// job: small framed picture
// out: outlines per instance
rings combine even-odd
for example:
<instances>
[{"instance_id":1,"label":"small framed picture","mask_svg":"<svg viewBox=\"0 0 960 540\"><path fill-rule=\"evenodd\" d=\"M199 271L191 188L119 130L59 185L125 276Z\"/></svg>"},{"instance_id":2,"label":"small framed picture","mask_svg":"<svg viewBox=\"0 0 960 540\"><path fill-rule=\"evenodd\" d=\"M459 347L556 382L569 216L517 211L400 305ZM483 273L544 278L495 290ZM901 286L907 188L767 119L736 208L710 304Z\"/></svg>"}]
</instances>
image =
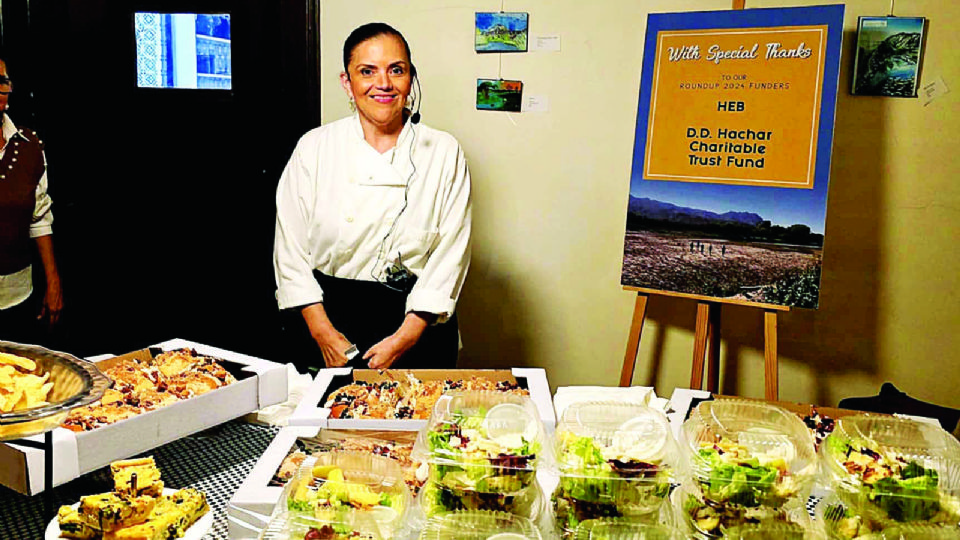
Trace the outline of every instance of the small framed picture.
<instances>
[{"instance_id":1,"label":"small framed picture","mask_svg":"<svg viewBox=\"0 0 960 540\"><path fill-rule=\"evenodd\" d=\"M528 48L528 13L522 12L475 12L475 50L479 53L527 52Z\"/></svg>"},{"instance_id":2,"label":"small framed picture","mask_svg":"<svg viewBox=\"0 0 960 540\"><path fill-rule=\"evenodd\" d=\"M516 112L521 112L523 82L518 81L495 79L477 79L477 90L476 109L481 110Z\"/></svg>"},{"instance_id":3,"label":"small framed picture","mask_svg":"<svg viewBox=\"0 0 960 540\"><path fill-rule=\"evenodd\" d=\"M857 49L854 65L852 91L853 95L862 95L900 97L917 97L919 67L922 53L925 17L872 17L860 16L858 26Z\"/></svg>"}]
</instances>

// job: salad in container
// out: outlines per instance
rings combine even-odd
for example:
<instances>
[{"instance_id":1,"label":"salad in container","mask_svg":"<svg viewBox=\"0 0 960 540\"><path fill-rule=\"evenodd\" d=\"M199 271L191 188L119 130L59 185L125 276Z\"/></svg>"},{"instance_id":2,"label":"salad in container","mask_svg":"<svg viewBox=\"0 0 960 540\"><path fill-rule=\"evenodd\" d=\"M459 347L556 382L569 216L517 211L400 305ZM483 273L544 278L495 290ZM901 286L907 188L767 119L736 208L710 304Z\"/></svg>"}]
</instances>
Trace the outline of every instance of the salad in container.
<instances>
[{"instance_id":1,"label":"salad in container","mask_svg":"<svg viewBox=\"0 0 960 540\"><path fill-rule=\"evenodd\" d=\"M628 519L616 518L604 518L602 519L593 519L582 521L577 527L572 537L576 540L683 540L687 538L681 531L665 525L638 523Z\"/></svg>"},{"instance_id":2,"label":"salad in container","mask_svg":"<svg viewBox=\"0 0 960 540\"><path fill-rule=\"evenodd\" d=\"M960 442L940 427L903 418L865 414L840 418L836 428L821 447L821 481L834 494L822 502L818 509L828 530L835 538L860 538L905 525L930 525L957 529L960 525Z\"/></svg>"},{"instance_id":3,"label":"salad in container","mask_svg":"<svg viewBox=\"0 0 960 540\"><path fill-rule=\"evenodd\" d=\"M682 427L684 451L690 471L690 481L678 498L677 506L687 518L687 523L700 535L710 538L719 537L726 529L749 524L798 522L806 519L805 504L817 469L813 437L799 417L781 408L766 403L732 399L722 399L700 403Z\"/></svg>"},{"instance_id":4,"label":"salad in container","mask_svg":"<svg viewBox=\"0 0 960 540\"><path fill-rule=\"evenodd\" d=\"M541 540L541 536L536 526L529 519L504 512L482 511L459 511L443 513L434 516L427 521L419 535L418 540Z\"/></svg>"},{"instance_id":5,"label":"salad in container","mask_svg":"<svg viewBox=\"0 0 960 540\"><path fill-rule=\"evenodd\" d=\"M272 518L260 536L261 540L383 540L379 533L376 523L359 513L344 512L339 516L332 519L321 519L308 515L297 513L282 512Z\"/></svg>"},{"instance_id":6,"label":"salad in container","mask_svg":"<svg viewBox=\"0 0 960 540\"><path fill-rule=\"evenodd\" d=\"M535 470L544 460L544 430L533 403L528 397L489 391L449 392L438 400L427 424L419 434L411 457L429 464L428 479L418 498L424 513L428 517L440 512L463 510L487 510L508 512L534 519L542 503Z\"/></svg>"},{"instance_id":7,"label":"salad in container","mask_svg":"<svg viewBox=\"0 0 960 540\"><path fill-rule=\"evenodd\" d=\"M554 454L559 475L559 483L551 498L558 531L563 538L574 538L578 525L583 521L604 518L626 518L656 524L662 503L668 498L673 483L678 480L679 451L665 415L661 412L642 405L618 402L582 402L566 408L557 427Z\"/></svg>"},{"instance_id":8,"label":"salad in container","mask_svg":"<svg viewBox=\"0 0 960 540\"><path fill-rule=\"evenodd\" d=\"M371 454L355 452L332 452L318 455L315 464L302 466L286 487L281 500L285 500L287 512L300 516L304 515L327 521L352 522L357 520L355 514L362 514L363 518L377 524L381 538L388 539L399 534L405 513L410 505L410 496L397 463L391 459Z\"/></svg>"}]
</instances>

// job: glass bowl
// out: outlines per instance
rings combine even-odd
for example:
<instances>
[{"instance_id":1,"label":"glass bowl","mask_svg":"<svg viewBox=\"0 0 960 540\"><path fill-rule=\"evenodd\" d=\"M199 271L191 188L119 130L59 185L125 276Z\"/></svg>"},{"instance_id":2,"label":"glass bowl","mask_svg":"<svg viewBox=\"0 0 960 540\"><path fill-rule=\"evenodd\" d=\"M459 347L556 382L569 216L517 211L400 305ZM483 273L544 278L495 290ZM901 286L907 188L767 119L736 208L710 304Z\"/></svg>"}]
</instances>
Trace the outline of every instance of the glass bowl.
<instances>
[{"instance_id":1,"label":"glass bowl","mask_svg":"<svg viewBox=\"0 0 960 540\"><path fill-rule=\"evenodd\" d=\"M0 441L22 438L52 430L58 426L71 409L89 404L101 399L105 391L113 385L113 381L107 377L91 362L86 361L69 354L50 350L39 346L0 341L0 352L25 357L32 360L36 363L35 375L49 374L48 382L52 382L53 386L46 399L46 405L0 413Z\"/></svg>"}]
</instances>

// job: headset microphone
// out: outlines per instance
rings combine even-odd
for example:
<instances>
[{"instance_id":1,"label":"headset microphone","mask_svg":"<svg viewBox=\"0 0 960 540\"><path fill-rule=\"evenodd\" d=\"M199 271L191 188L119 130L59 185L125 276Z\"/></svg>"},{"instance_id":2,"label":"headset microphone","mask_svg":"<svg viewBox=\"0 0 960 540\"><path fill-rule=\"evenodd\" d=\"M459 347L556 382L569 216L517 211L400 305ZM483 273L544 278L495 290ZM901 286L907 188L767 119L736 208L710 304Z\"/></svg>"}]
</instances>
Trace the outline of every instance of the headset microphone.
<instances>
[{"instance_id":1,"label":"headset microphone","mask_svg":"<svg viewBox=\"0 0 960 540\"><path fill-rule=\"evenodd\" d=\"M413 67L412 72L415 83L416 81L417 88L416 111L412 114L410 118L410 122L415 125L419 123L421 119L420 108L421 103L422 99L422 91L415 67Z\"/></svg>"}]
</instances>

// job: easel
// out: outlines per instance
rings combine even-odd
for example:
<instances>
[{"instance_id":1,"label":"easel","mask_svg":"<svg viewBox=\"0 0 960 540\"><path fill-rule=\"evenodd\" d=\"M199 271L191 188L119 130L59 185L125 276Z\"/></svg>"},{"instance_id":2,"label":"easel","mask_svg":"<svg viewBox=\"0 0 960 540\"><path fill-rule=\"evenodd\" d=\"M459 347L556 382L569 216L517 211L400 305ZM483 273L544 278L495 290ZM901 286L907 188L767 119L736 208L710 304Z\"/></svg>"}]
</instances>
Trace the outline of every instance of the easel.
<instances>
[{"instance_id":1,"label":"easel","mask_svg":"<svg viewBox=\"0 0 960 540\"><path fill-rule=\"evenodd\" d=\"M719 392L720 328L721 308L723 304L743 305L763 309L764 323L765 359L765 399L769 401L778 401L777 314L791 310L786 306L751 302L743 300L721 299L690 294L670 292L627 286L623 289L637 293L629 337L620 379L620 387L631 386L633 378L648 298L652 294L697 299L697 311L690 388L701 389L703 385L705 354L709 356L709 369L707 373L707 390L713 393Z\"/></svg>"}]
</instances>

